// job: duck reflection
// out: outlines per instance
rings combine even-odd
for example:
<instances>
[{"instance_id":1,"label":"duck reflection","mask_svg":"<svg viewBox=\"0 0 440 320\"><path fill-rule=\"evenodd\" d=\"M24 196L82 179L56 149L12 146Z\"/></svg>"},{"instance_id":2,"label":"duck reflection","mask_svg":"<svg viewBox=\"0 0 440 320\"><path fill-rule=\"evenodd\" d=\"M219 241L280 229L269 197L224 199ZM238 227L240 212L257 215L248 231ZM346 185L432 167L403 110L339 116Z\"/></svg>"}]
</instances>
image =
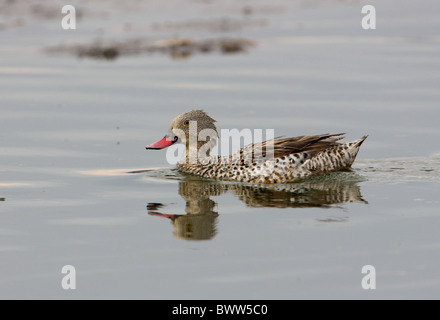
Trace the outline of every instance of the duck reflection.
<instances>
[{"instance_id":1,"label":"duck reflection","mask_svg":"<svg viewBox=\"0 0 440 320\"><path fill-rule=\"evenodd\" d=\"M334 179L330 177L310 180L295 183L275 185L249 185L234 183L215 182L203 180L197 180L193 177L188 177L183 181L179 182L179 194L186 202L185 210L186 214L169 214L158 212L166 207L160 203L148 203L147 208L149 214L170 219L174 229L173 235L177 238L187 240L210 240L217 234L217 219L219 215L216 211L216 203L211 198L230 191L249 207L294 208L327 207L352 202L366 202L362 197L358 183L362 179Z\"/></svg>"},{"instance_id":2,"label":"duck reflection","mask_svg":"<svg viewBox=\"0 0 440 320\"><path fill-rule=\"evenodd\" d=\"M158 212L164 205L159 203L148 203L147 208L149 214L164 217L170 219L174 228L173 234L176 238L188 240L207 240L212 238L217 234L216 223L218 213L214 210L217 204L209 197L219 195L227 190L220 185L216 185L206 181L184 181L179 183L179 194L186 202L185 210L186 214L182 215L176 214L171 215Z\"/></svg>"}]
</instances>

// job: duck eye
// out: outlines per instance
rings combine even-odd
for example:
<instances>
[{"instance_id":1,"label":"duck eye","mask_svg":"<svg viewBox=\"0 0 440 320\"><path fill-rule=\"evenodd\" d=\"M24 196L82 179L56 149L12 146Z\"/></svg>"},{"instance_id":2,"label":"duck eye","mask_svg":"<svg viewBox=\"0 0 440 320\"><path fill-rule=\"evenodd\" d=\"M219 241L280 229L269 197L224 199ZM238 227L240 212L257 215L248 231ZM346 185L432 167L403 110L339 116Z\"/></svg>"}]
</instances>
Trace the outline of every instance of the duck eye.
<instances>
[{"instance_id":1,"label":"duck eye","mask_svg":"<svg viewBox=\"0 0 440 320\"><path fill-rule=\"evenodd\" d=\"M185 126L188 126L189 124L189 120L186 120L184 123Z\"/></svg>"}]
</instances>

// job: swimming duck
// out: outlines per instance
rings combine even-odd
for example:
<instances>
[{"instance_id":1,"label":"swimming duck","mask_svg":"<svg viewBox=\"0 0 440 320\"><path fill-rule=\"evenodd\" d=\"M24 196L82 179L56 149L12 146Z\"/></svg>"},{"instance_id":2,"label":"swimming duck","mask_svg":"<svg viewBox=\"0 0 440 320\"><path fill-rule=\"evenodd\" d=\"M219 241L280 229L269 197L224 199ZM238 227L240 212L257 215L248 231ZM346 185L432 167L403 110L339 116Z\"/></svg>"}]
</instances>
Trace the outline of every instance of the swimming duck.
<instances>
[{"instance_id":1,"label":"swimming duck","mask_svg":"<svg viewBox=\"0 0 440 320\"><path fill-rule=\"evenodd\" d=\"M218 180L228 180L253 183L279 183L292 181L319 174L351 167L356 157L360 147L368 136L349 142L338 142L344 138L344 133L338 133L314 135L309 135L287 138L280 137L261 142L248 145L229 156L211 155L212 149L216 146L218 139L218 132L214 120L202 110L192 110L175 117L172 121L167 134L160 140L147 146L147 150L160 150L178 142L185 146L185 153L176 165L181 172Z\"/></svg>"}]
</instances>

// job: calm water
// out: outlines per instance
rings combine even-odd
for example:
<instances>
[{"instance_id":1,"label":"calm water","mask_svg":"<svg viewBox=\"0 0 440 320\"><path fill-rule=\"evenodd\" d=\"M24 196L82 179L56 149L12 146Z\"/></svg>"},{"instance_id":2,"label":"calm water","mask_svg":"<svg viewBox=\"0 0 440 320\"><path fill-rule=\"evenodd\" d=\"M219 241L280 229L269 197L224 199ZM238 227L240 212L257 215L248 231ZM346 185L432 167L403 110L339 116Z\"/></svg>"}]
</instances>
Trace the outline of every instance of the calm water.
<instances>
[{"instance_id":1,"label":"calm water","mask_svg":"<svg viewBox=\"0 0 440 320\"><path fill-rule=\"evenodd\" d=\"M440 298L440 149L439 142L440 94L440 26L437 1L368 1L377 9L377 30L366 31L360 27L362 2L316 1L176 1L173 5L156 1L127 1L125 7L78 1L73 3L80 14L75 31L60 28L60 2L46 0L36 7L29 0L14 4L0 0L0 298L47 298L246 299L345 298L349 299ZM202 108L218 121L218 128L274 128L276 135L290 136L330 132L347 132L347 139L355 139L369 133L352 171L335 173L293 184L260 186L201 180L179 174L166 161L164 151L145 151L145 145L163 137L173 116L193 108ZM165 51L122 53L113 60L76 57L73 51L47 53L49 48L141 40L153 45L176 36L197 41L244 38L255 43L244 52L223 53L215 50L175 56ZM61 288L61 267L73 264L77 273L77 289L68 291ZM362 266L375 266L377 290L362 290Z\"/></svg>"}]
</instances>

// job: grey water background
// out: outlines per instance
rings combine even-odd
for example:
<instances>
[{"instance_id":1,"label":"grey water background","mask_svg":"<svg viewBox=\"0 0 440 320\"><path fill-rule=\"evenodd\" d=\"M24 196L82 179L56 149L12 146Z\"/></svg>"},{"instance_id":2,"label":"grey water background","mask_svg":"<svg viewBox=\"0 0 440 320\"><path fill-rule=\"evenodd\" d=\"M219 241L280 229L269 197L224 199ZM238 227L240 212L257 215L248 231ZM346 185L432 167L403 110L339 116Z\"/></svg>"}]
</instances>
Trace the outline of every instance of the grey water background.
<instances>
[{"instance_id":1,"label":"grey water background","mask_svg":"<svg viewBox=\"0 0 440 320\"><path fill-rule=\"evenodd\" d=\"M61 29L61 1L33 1L0 2L0 298L89 299L294 299L298 298L377 299L440 298L440 205L439 201L440 165L439 127L440 111L440 26L438 1L190 1L82 1L70 2L78 9L77 30ZM347 140L369 134L352 171L329 175L303 184L266 188L200 181L179 175L166 162L164 151L145 151L144 146L164 136L172 117L193 108L202 108L218 121L218 128L275 128L275 134L289 136L330 132L347 132ZM69 52L49 53L46 48L139 38L155 41L177 37L197 39L244 38L256 44L244 52L225 54L218 52L196 53L180 60L159 52L122 55L112 60L77 57ZM377 11L377 30L361 29L361 7L366 4L373 4ZM362 266L373 265L377 273L377 290L362 290ZM62 290L62 266L73 265L76 269L76 290Z\"/></svg>"}]
</instances>

